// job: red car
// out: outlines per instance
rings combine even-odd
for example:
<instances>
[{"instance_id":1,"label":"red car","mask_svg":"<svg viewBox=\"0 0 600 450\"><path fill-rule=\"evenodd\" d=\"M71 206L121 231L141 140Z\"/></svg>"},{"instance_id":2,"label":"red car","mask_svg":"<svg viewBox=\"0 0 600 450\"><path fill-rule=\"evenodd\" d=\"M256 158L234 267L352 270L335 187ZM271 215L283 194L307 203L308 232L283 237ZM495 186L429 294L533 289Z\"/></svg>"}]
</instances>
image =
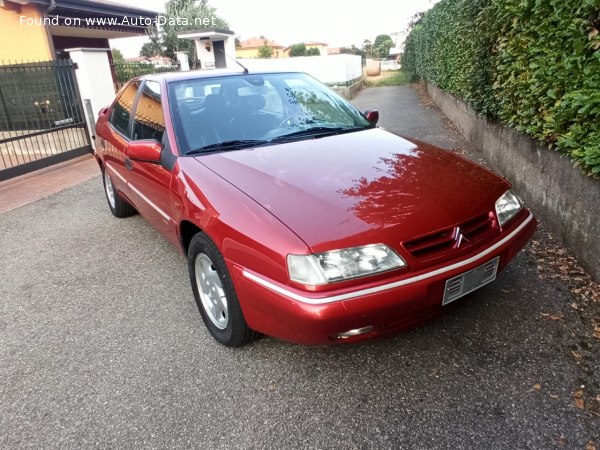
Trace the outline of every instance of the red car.
<instances>
[{"instance_id":1,"label":"red car","mask_svg":"<svg viewBox=\"0 0 600 450\"><path fill-rule=\"evenodd\" d=\"M139 212L187 256L193 293L205 325L216 340L231 347L245 344L261 333L300 343L351 342L411 327L437 314L444 306L492 281L534 234L537 221L504 179L465 159L425 143L402 138L376 127L377 111L359 112L341 97L304 73L251 73L226 70L156 74L133 80L122 88L112 106L102 109L97 125L96 157L101 168L107 200L113 215L123 217Z\"/></svg>"}]
</instances>

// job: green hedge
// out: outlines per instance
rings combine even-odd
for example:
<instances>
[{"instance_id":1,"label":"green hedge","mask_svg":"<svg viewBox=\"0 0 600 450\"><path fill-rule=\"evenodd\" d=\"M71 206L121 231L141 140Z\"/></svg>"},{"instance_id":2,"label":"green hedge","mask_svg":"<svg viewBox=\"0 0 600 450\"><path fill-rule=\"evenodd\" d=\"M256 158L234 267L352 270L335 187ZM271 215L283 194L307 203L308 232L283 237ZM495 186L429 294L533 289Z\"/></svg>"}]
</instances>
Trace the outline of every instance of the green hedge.
<instances>
[{"instance_id":1,"label":"green hedge","mask_svg":"<svg viewBox=\"0 0 600 450\"><path fill-rule=\"evenodd\" d=\"M600 175L600 0L443 0L415 21L407 39L402 62L404 69L412 72L467 102L477 113L499 119L509 125L569 154L585 169Z\"/></svg>"}]
</instances>

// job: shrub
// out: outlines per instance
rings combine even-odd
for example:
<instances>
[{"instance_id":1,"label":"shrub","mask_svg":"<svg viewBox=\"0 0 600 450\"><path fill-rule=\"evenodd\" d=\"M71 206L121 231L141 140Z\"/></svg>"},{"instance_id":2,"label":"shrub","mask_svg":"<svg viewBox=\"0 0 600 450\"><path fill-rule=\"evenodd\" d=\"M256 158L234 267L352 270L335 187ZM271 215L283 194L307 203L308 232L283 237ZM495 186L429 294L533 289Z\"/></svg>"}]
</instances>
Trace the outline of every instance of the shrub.
<instances>
[{"instance_id":1,"label":"shrub","mask_svg":"<svg viewBox=\"0 0 600 450\"><path fill-rule=\"evenodd\" d=\"M595 174L600 174L600 0L443 0L415 22L407 39L403 62L403 67L467 102L476 113L493 117L554 147L569 154L583 167Z\"/></svg>"}]
</instances>

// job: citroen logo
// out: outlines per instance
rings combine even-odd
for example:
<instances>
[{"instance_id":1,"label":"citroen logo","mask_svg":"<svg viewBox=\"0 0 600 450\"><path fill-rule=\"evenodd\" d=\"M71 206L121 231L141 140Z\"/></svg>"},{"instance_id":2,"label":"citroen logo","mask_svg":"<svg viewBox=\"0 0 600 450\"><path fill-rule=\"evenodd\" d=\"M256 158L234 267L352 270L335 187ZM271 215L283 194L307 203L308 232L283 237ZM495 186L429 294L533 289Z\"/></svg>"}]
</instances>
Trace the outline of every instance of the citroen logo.
<instances>
[{"instance_id":1,"label":"citroen logo","mask_svg":"<svg viewBox=\"0 0 600 450\"><path fill-rule=\"evenodd\" d=\"M471 242L465 237L460 228L461 227L457 227L455 230L455 237L454 237L456 244L456 248L460 248L463 243L467 244Z\"/></svg>"}]
</instances>

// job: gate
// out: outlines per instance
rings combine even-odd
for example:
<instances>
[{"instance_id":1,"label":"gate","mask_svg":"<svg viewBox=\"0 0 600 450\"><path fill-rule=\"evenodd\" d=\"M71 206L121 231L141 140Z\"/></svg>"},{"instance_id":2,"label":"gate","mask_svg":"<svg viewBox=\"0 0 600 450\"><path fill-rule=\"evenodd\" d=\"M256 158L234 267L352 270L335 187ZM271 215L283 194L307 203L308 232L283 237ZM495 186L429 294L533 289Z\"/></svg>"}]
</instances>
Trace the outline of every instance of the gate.
<instances>
[{"instance_id":1,"label":"gate","mask_svg":"<svg viewBox=\"0 0 600 450\"><path fill-rule=\"evenodd\" d=\"M75 77L75 68L71 59L54 61L8 65L0 65L0 181L70 159L92 151L89 135Z\"/></svg>"}]
</instances>

